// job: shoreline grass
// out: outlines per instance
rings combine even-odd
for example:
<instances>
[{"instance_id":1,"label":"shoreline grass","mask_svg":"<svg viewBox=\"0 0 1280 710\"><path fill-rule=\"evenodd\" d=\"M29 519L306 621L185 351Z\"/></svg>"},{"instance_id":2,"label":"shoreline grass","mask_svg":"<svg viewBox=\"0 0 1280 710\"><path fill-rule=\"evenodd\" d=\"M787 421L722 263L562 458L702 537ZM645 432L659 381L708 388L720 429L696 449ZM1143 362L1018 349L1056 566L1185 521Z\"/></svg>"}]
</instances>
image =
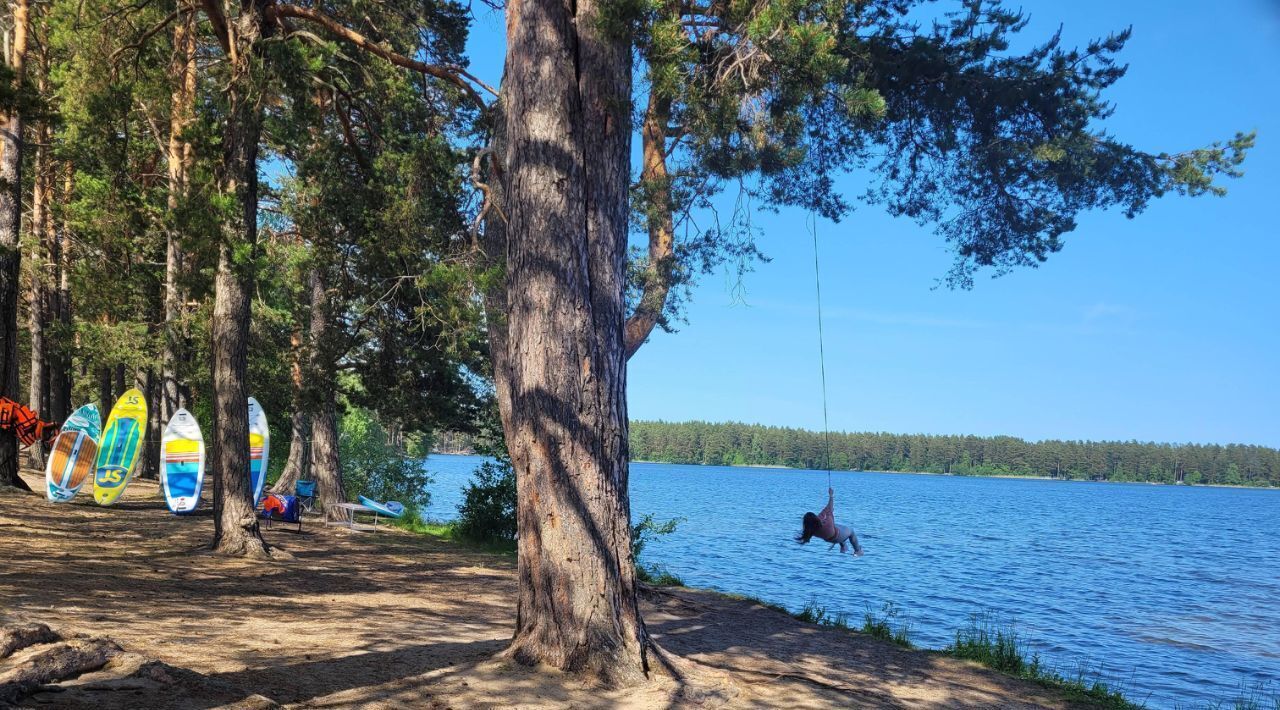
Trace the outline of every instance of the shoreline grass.
<instances>
[{"instance_id":1,"label":"shoreline grass","mask_svg":"<svg viewBox=\"0 0 1280 710\"><path fill-rule=\"evenodd\" d=\"M1119 710L1145 709L1146 705L1129 699L1121 689L1110 686L1100 678L1100 673L1082 665L1073 674L1065 675L1057 669L1043 664L1038 653L1027 653L1025 646L1012 624L998 624L989 613L972 616L968 626L957 630L953 644L938 652L956 658L970 660L1002 673L1034 682L1045 687L1061 691L1071 700L1091 702L1098 707Z\"/></svg>"},{"instance_id":2,"label":"shoreline grass","mask_svg":"<svg viewBox=\"0 0 1280 710\"><path fill-rule=\"evenodd\" d=\"M863 624L859 627L851 624L849 615L844 612L829 614L826 608L810 600L800 611L789 614L798 620L844 631L864 634L896 645L905 649L915 649L910 639L910 625L905 621L894 623L901 613L899 608L891 602L884 605L878 614L869 609L864 613Z\"/></svg>"}]
</instances>

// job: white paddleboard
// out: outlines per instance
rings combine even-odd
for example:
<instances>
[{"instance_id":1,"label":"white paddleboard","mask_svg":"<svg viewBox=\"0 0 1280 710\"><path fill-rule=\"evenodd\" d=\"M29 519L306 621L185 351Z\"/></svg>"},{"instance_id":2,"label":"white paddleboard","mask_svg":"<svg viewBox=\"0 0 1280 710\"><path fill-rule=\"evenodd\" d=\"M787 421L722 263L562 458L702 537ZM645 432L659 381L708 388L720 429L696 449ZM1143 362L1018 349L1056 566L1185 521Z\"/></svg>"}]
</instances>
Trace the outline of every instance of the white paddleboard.
<instances>
[{"instance_id":1,"label":"white paddleboard","mask_svg":"<svg viewBox=\"0 0 1280 710\"><path fill-rule=\"evenodd\" d=\"M270 435L267 418L261 406L255 398L249 397L248 403L249 445L249 456L250 462L249 473L253 496L253 504L256 509L262 497L266 482L269 458Z\"/></svg>"},{"instance_id":2,"label":"white paddleboard","mask_svg":"<svg viewBox=\"0 0 1280 710\"><path fill-rule=\"evenodd\" d=\"M192 512L198 506L204 480L206 451L200 427L194 416L186 410L181 408L176 411L164 430L162 444L161 482L167 505L172 512L179 514Z\"/></svg>"}]
</instances>

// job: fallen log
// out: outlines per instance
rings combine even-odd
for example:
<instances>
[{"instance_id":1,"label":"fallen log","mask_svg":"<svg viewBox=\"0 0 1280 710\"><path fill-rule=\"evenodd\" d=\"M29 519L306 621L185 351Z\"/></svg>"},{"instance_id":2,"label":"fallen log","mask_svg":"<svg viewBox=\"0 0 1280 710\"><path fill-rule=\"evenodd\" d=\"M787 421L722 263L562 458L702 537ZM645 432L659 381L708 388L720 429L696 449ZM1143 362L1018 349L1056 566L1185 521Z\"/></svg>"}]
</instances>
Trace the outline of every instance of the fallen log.
<instances>
[{"instance_id":1,"label":"fallen log","mask_svg":"<svg viewBox=\"0 0 1280 710\"><path fill-rule=\"evenodd\" d=\"M0 672L0 706L16 703L25 695L49 683L59 681L101 668L113 657L123 651L114 641L103 638L73 639L56 645L44 651L32 655L13 668Z\"/></svg>"},{"instance_id":2,"label":"fallen log","mask_svg":"<svg viewBox=\"0 0 1280 710\"><path fill-rule=\"evenodd\" d=\"M31 646L39 644L50 643L61 640L60 636L44 624L33 623L19 626L0 628L0 659L6 658L16 651Z\"/></svg>"}]
</instances>

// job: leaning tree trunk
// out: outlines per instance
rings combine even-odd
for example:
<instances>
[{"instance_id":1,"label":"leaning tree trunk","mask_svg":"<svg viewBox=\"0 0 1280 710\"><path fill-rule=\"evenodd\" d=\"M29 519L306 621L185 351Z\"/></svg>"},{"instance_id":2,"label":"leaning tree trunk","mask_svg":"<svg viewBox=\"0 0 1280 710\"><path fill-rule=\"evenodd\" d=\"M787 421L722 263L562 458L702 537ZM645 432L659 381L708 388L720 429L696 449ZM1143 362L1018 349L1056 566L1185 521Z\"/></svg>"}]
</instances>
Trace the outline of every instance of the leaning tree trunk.
<instances>
[{"instance_id":1,"label":"leaning tree trunk","mask_svg":"<svg viewBox=\"0 0 1280 710\"><path fill-rule=\"evenodd\" d=\"M671 180L667 167L668 136L672 105L671 98L651 90L645 117L641 127L642 147L641 187L648 195L649 211L646 217L648 236L648 262L643 273L641 296L634 312L626 320L624 330L624 346L628 360L644 344L656 325L660 322L673 279L675 266L674 245L674 225Z\"/></svg>"},{"instance_id":2,"label":"leaning tree trunk","mask_svg":"<svg viewBox=\"0 0 1280 710\"><path fill-rule=\"evenodd\" d=\"M23 136L23 116L17 108L0 117L0 395L20 401L18 374L18 316L20 275L21 183ZM7 59L13 79L13 89L19 89L22 85L27 47L29 0L16 0L13 5L12 42ZM18 474L18 442L12 431L0 430L0 484L30 489Z\"/></svg>"},{"instance_id":3,"label":"leaning tree trunk","mask_svg":"<svg viewBox=\"0 0 1280 710\"><path fill-rule=\"evenodd\" d=\"M598 0L527 0L508 5L504 98L507 229L506 278L506 362L497 370L506 394L499 398L509 451L517 473L519 542L517 622L508 656L522 663L544 663L620 686L644 679L649 641L638 610L630 529L624 341L624 271L628 218L631 66L630 37L600 15L609 8Z\"/></svg>"},{"instance_id":4,"label":"leaning tree trunk","mask_svg":"<svg viewBox=\"0 0 1280 710\"><path fill-rule=\"evenodd\" d=\"M257 161L262 115L255 74L263 17L248 8L233 23L235 40L228 94L228 110L223 136L224 160L221 189L225 197L233 198L238 210L226 221L218 249L214 306L211 324L214 433L212 452L215 533L211 548L218 553L240 556L269 557L269 549L262 537L254 507L249 472L249 445L246 384L247 356L251 310L250 296L254 280L257 245Z\"/></svg>"},{"instance_id":5,"label":"leaning tree trunk","mask_svg":"<svg viewBox=\"0 0 1280 710\"><path fill-rule=\"evenodd\" d=\"M313 267L310 275L311 297L310 327L309 332L311 358L310 367L317 407L312 416L311 445L311 471L317 485L316 494L321 508L327 520L341 520L342 516L336 509L337 505L346 501L342 475L335 407L335 367L328 329L331 305L323 263Z\"/></svg>"}]
</instances>

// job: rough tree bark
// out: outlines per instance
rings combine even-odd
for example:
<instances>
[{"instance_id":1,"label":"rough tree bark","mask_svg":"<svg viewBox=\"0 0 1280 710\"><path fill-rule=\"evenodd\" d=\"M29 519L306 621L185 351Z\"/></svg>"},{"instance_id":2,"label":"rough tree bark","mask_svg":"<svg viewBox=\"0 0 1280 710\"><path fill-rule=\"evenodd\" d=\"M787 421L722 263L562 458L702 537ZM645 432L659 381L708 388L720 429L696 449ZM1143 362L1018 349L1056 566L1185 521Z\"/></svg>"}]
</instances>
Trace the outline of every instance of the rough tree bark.
<instances>
[{"instance_id":1,"label":"rough tree bark","mask_svg":"<svg viewBox=\"0 0 1280 710\"><path fill-rule=\"evenodd\" d=\"M249 474L246 376L252 288L257 247L257 163L262 117L260 85L260 44L268 27L265 21L265 2L244 0L237 17L224 19L216 2L205 2L225 23L231 76L226 89L228 106L223 136L224 161L219 186L224 195L233 199L238 209L225 223L219 246L211 327L214 430L211 461L213 470L215 531L211 549L224 555L270 557L269 547L262 538L254 508Z\"/></svg>"},{"instance_id":2,"label":"rough tree bark","mask_svg":"<svg viewBox=\"0 0 1280 710\"><path fill-rule=\"evenodd\" d=\"M21 181L23 141L23 116L19 109L0 116L0 395L16 400L20 399L18 376L18 316L21 259L20 236L22 206ZM12 5L12 27L6 31L11 34L6 60L13 77L13 90L21 89L28 41L29 0L16 0ZM12 432L3 429L0 433L0 485L10 485L25 489L30 489L18 474L18 441Z\"/></svg>"},{"instance_id":3,"label":"rough tree bark","mask_svg":"<svg viewBox=\"0 0 1280 710\"><path fill-rule=\"evenodd\" d=\"M323 265L313 267L310 275L311 305L309 335L311 360L310 366L314 400L316 407L312 416L311 445L311 471L317 485L316 494L321 509L328 520L341 520L342 516L334 506L347 501L343 484L335 408L335 366L328 329L330 318L331 300Z\"/></svg>"},{"instance_id":4,"label":"rough tree bark","mask_svg":"<svg viewBox=\"0 0 1280 710\"><path fill-rule=\"evenodd\" d=\"M624 334L624 273L628 215L631 72L630 38L603 16L608 6L598 1L520 0L507 4L507 52L503 86L506 235L506 355L498 371L501 410L507 443L517 473L519 542L517 631L506 654L521 663L541 663L586 674L613 686L643 681L650 643L638 610L630 527Z\"/></svg>"}]
</instances>

